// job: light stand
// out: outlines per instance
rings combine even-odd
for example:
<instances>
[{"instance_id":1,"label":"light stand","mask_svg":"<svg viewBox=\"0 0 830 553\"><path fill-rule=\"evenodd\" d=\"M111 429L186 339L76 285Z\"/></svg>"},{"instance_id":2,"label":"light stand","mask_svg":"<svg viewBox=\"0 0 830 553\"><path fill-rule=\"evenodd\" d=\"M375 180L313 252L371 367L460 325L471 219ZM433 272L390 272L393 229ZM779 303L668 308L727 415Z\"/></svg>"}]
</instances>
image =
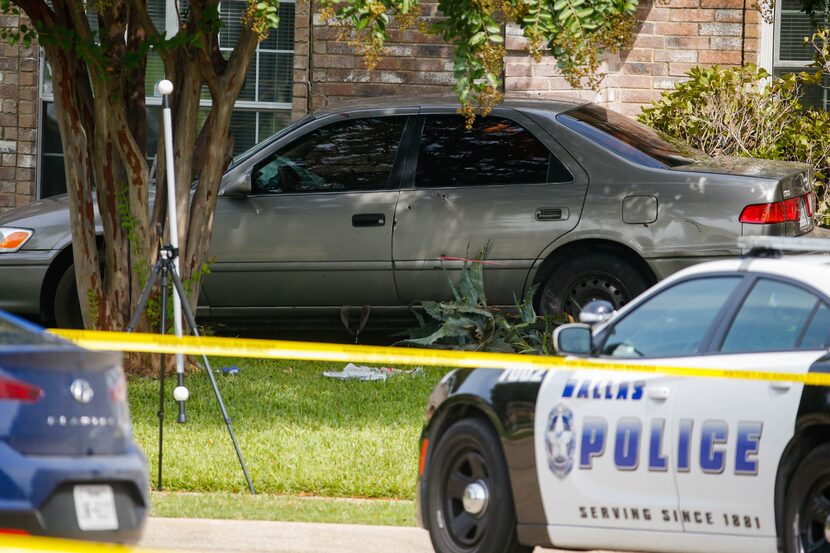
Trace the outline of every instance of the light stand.
<instances>
[{"instance_id":1,"label":"light stand","mask_svg":"<svg viewBox=\"0 0 830 553\"><path fill-rule=\"evenodd\" d=\"M194 336L199 336L194 316L186 299L186 295L179 276L178 249L178 233L172 127L172 121L169 97L173 90L173 84L167 79L158 82L157 89L163 96L163 118L165 139L168 212L170 244L162 244L162 225L157 223L157 234L159 238L158 258L152 269L151 275L140 297L134 314L127 328L128 333L133 331L146 307L147 302L158 279L161 274L161 335L166 334L168 287L168 277L173 282L175 293L173 298L175 334L178 338L182 336L182 311ZM255 491L246 467L229 417L210 365L206 355L202 355L203 361L250 492L255 496ZM163 430L165 378L165 354L160 355L159 427L158 476L158 489L162 490ZM178 423L186 422L185 403L189 396L189 391L184 385L184 357L179 352L176 356L177 385L173 395L179 406Z\"/></svg>"},{"instance_id":2,"label":"light stand","mask_svg":"<svg viewBox=\"0 0 830 553\"><path fill-rule=\"evenodd\" d=\"M163 122L165 143L167 187L167 207L169 226L169 235L170 245L178 252L178 234L176 188L174 164L174 152L171 109L169 99L170 95L173 91L173 85L171 81L164 79L158 83L157 90L163 95ZM189 394L184 385L184 355L177 352L176 357L177 387L174 395L179 405L178 423L186 423L185 402ZM181 300L178 295L174 295L173 300L174 330L177 337L182 337L182 313ZM173 261L176 273L181 274L177 254Z\"/></svg>"},{"instance_id":3,"label":"light stand","mask_svg":"<svg viewBox=\"0 0 830 553\"><path fill-rule=\"evenodd\" d=\"M180 300L185 318L194 336L199 336L194 316L186 299L186 295L177 271L175 261L178 255L178 250L169 244L163 246L160 241L158 259L154 265L148 281L140 297L134 314L126 330L131 333L138 323L156 283L161 275L161 334L166 333L166 312L168 291L168 278L172 281L175 294ZM202 358L222 415L232 441L238 459L251 494L255 496L255 491L246 467L229 417L207 356L203 354ZM159 424L158 485L158 489L162 490L163 427L164 407L165 357L162 353L160 367ZM182 388L186 397L175 397L180 402L187 399L187 389L180 385L174 393L179 393ZM158 233L161 237L161 228Z\"/></svg>"}]
</instances>

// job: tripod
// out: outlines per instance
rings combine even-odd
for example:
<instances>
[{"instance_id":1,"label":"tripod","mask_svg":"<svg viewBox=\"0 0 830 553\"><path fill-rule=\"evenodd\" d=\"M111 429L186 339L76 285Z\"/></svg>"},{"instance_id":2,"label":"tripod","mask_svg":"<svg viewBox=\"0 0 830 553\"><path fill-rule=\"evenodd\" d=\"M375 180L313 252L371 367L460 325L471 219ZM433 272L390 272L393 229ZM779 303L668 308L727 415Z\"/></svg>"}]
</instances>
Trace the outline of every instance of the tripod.
<instances>
[{"instance_id":1,"label":"tripod","mask_svg":"<svg viewBox=\"0 0 830 553\"><path fill-rule=\"evenodd\" d=\"M161 275L161 335L165 334L166 328L168 289L168 279L172 280L173 286L181 302L183 313L193 335L199 336L193 313L186 299L186 295L174 263L179 249L169 244L162 245L160 241L158 258L152 269L150 277L141 294L134 314L126 330L131 333L138 323L156 283ZM202 358L222 415L230 436L250 492L255 496L255 491L244 461L229 417L207 356L203 354ZM164 417L165 368L165 354L160 354L160 378L159 401L158 489L162 490L163 421ZM183 399L179 404L178 422L182 423L186 421ZM178 385L183 387L183 373L178 373Z\"/></svg>"}]
</instances>

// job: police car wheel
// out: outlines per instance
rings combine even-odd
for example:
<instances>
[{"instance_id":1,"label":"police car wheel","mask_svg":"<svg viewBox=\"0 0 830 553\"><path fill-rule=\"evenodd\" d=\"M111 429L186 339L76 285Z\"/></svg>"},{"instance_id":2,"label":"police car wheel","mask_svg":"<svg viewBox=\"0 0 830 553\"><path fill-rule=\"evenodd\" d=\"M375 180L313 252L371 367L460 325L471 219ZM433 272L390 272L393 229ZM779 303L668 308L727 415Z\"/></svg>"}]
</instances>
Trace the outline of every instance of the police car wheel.
<instances>
[{"instance_id":1,"label":"police car wheel","mask_svg":"<svg viewBox=\"0 0 830 553\"><path fill-rule=\"evenodd\" d=\"M428 509L430 536L436 553L527 553L532 549L517 542L515 515L506 465L498 437L486 421L469 417L453 424L439 441L430 462L430 474L428 484Z\"/></svg>"},{"instance_id":2,"label":"police car wheel","mask_svg":"<svg viewBox=\"0 0 830 553\"><path fill-rule=\"evenodd\" d=\"M784 533L786 553L830 553L830 444L825 444L814 449L798 466L789 487L786 504Z\"/></svg>"}]
</instances>

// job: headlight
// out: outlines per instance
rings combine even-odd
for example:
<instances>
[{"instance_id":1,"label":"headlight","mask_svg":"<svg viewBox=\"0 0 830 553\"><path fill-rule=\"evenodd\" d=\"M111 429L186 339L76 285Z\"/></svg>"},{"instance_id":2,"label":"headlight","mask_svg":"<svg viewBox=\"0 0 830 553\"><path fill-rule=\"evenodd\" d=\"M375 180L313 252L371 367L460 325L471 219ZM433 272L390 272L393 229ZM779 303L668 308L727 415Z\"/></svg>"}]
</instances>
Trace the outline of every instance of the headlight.
<instances>
[{"instance_id":1,"label":"headlight","mask_svg":"<svg viewBox=\"0 0 830 553\"><path fill-rule=\"evenodd\" d=\"M9 227L0 227L0 253L12 253L17 251L30 239L33 234L32 230L28 229Z\"/></svg>"}]
</instances>

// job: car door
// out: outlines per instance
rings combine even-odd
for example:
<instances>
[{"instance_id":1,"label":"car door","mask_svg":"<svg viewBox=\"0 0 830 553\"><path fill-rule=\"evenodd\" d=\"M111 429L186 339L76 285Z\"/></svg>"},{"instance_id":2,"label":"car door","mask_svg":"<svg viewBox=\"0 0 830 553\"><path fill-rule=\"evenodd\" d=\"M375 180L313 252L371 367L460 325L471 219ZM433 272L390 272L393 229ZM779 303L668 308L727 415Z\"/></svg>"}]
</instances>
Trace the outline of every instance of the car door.
<instances>
[{"instance_id":1,"label":"car door","mask_svg":"<svg viewBox=\"0 0 830 553\"><path fill-rule=\"evenodd\" d=\"M587 187L587 175L553 139L529 118L513 110L495 110L489 117L477 117L471 129L466 129L464 118L451 110L435 109L421 116L415 132L420 139L412 150L407 165L408 184L403 187L396 211L393 250L396 282L401 299L404 303L452 298L444 269L456 276L465 259L477 257L486 246L485 283L489 303L514 305L516 296L521 296L531 266L542 250L555 239L574 228L578 221Z\"/></svg>"},{"instance_id":2,"label":"car door","mask_svg":"<svg viewBox=\"0 0 830 553\"><path fill-rule=\"evenodd\" d=\"M792 437L803 387L800 383L753 380L696 378L685 381L677 397L675 417L681 433L691 436L690 463L676 475L682 513L705 513L705 523L687 524L686 531L701 534L724 534L761 539L765 545L756 551L776 551L774 503L775 482L782 453ZM830 302L817 292L792 281L768 276L750 275L735 312L726 316L710 347L710 354L696 361L697 366L734 371L758 371L805 374L815 360L826 354L830 332Z\"/></svg>"},{"instance_id":3,"label":"car door","mask_svg":"<svg viewBox=\"0 0 830 553\"><path fill-rule=\"evenodd\" d=\"M679 435L674 412L682 379L653 372L626 372L606 370L557 371L546 379L540 391L535 429L537 464L544 508L552 542L559 547L598 549L642 549L648 543L646 550L676 551L685 520L678 511L679 499L676 482ZM597 361L632 362L658 365L695 359L715 324L719 311L740 286L741 276L690 280L657 292L607 327L597 342L603 346Z\"/></svg>"},{"instance_id":4,"label":"car door","mask_svg":"<svg viewBox=\"0 0 830 553\"><path fill-rule=\"evenodd\" d=\"M398 301L391 266L392 224L400 180L398 170L400 145L408 120L407 115L385 115L380 112L350 116L339 114L305 126L303 134L278 143L262 155L252 156L241 175L250 175L251 194L243 197L223 196L218 199L210 253L214 260L203 284L213 315L250 314L252 309L294 306L397 305Z\"/></svg>"}]
</instances>

